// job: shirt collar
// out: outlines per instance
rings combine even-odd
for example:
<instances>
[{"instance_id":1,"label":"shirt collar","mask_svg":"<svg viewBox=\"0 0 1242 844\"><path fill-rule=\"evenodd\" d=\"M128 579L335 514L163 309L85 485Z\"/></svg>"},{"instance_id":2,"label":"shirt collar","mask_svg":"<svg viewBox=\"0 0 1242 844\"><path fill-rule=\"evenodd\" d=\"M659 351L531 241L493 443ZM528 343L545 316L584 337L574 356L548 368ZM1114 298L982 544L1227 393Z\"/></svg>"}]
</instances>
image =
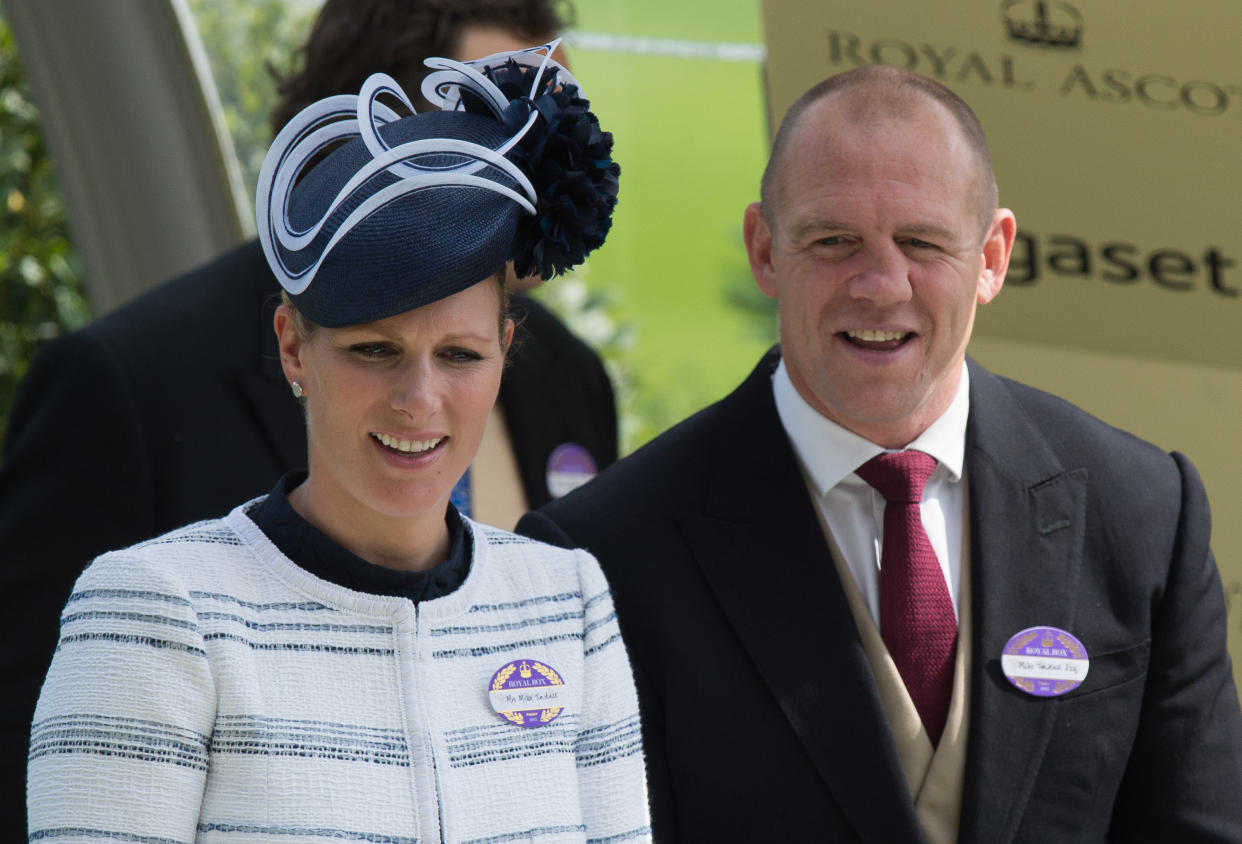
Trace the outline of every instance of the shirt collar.
<instances>
[{"instance_id":1,"label":"shirt collar","mask_svg":"<svg viewBox=\"0 0 1242 844\"><path fill-rule=\"evenodd\" d=\"M859 466L886 450L826 418L806 402L793 385L782 358L773 376L773 392L779 418L807 475L821 496L852 475ZM907 447L924 452L934 457L947 474L948 481L955 483L961 479L964 457L966 424L969 411L969 372L964 361L958 388L950 407Z\"/></svg>"},{"instance_id":2,"label":"shirt collar","mask_svg":"<svg viewBox=\"0 0 1242 844\"><path fill-rule=\"evenodd\" d=\"M368 562L337 543L297 513L289 502L288 495L307 478L308 472L303 469L289 472L279 480L268 496L257 501L247 510L247 514L280 551L300 567L321 579L364 593L405 597L417 603L446 595L457 589L464 580L469 570L473 548L471 536L457 510L451 505L446 508L446 525L451 539L448 557L433 568L421 571L407 571L388 568Z\"/></svg>"}]
</instances>

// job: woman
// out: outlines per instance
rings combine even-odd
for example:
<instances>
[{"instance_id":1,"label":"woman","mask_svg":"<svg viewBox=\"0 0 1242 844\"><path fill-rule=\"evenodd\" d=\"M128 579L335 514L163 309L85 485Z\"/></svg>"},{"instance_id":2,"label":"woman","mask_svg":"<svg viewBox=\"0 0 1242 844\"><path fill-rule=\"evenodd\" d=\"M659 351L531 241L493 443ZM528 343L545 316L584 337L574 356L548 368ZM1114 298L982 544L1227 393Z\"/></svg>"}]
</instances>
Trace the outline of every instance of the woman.
<instances>
[{"instance_id":1,"label":"woman","mask_svg":"<svg viewBox=\"0 0 1242 844\"><path fill-rule=\"evenodd\" d=\"M504 317L505 263L550 277L582 259L606 234L617 188L610 143L548 47L463 64L435 59L423 93L443 110L402 117L379 100L406 97L389 77L373 76L357 97L335 96L305 109L278 136L263 167L256 203L264 252L287 295L275 318L284 372L306 409L310 470L285 476L269 494L231 513L98 558L81 578L63 614L61 640L32 724L28 796L31 840L262 841L334 839L394 842L647 840L649 833L635 693L605 581L587 552L556 549L463 519L449 503L451 489L470 463L497 392L513 324Z\"/></svg>"}]
</instances>

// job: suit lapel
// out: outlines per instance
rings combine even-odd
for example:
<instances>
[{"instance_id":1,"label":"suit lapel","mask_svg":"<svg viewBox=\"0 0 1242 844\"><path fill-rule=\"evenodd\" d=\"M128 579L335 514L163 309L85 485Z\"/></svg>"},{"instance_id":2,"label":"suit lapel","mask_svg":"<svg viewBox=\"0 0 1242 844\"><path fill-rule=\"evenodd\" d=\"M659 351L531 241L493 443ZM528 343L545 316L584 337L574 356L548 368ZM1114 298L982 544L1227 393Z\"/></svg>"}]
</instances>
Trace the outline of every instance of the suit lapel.
<instances>
[{"instance_id":1,"label":"suit lapel","mask_svg":"<svg viewBox=\"0 0 1242 844\"><path fill-rule=\"evenodd\" d=\"M794 455L775 410L769 377L779 357L771 353L734 394L724 401L704 512L679 514L678 523L721 608L839 806L863 841L919 840L921 835L867 658ZM769 447L748 449L745 443L766 443Z\"/></svg>"},{"instance_id":2,"label":"suit lapel","mask_svg":"<svg viewBox=\"0 0 1242 844\"><path fill-rule=\"evenodd\" d=\"M1008 842L1014 837L1028 800L1061 703L1055 698L1035 698L1016 690L1000 670L1000 655L1010 636L1030 626L1048 625L1072 631L1085 524L1085 470L1067 472L1002 381L971 362L971 408L967 431L966 473L970 494L974 625L971 718L959 841Z\"/></svg>"}]
</instances>

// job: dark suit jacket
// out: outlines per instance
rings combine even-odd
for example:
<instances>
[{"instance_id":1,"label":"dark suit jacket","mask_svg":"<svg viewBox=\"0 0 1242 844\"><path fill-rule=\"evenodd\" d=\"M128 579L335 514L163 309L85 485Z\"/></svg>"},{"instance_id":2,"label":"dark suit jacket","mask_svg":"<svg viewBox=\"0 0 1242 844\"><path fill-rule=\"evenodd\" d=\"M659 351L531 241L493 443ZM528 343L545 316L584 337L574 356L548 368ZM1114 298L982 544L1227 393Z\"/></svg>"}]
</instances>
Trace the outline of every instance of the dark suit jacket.
<instances>
[{"instance_id":1,"label":"dark suit jacket","mask_svg":"<svg viewBox=\"0 0 1242 844\"><path fill-rule=\"evenodd\" d=\"M241 502L267 491L286 470L306 465L305 422L281 372L272 321L278 288L256 241L251 241L193 273L155 289L115 313L48 345L34 360L13 408L0 477L0 613L6 633L0 656L5 693L0 696L0 766L13 787L0 790L0 829L25 836L23 776L31 715L57 639L59 614L79 573L93 557L197 520L222 515ZM527 499L534 507L549 501L546 464L551 451L568 440L584 446L602 468L617 459L617 421L611 385L598 357L544 308L528 298L514 297L513 312L520 325L501 389L501 400Z\"/></svg>"},{"instance_id":2,"label":"dark suit jacket","mask_svg":"<svg viewBox=\"0 0 1242 844\"><path fill-rule=\"evenodd\" d=\"M966 470L969 486L974 634L969 739L960 839L965 842L1242 841L1242 719L1225 648L1225 605L1209 542L1209 515L1203 489L1191 465L1094 419L1054 397L994 376L972 363ZM575 492L522 519L518 530L540 538L585 546L598 556L613 588L617 610L639 684L657 840L774 842L827 841L906 842L922 838L866 655L792 450L774 408L770 379L778 357L771 353L732 395L675 427ZM1084 684L1060 698L1035 698L1016 690L1000 672L999 656L1011 635L1035 624L1065 628L1084 642L1092 661Z\"/></svg>"}]
</instances>

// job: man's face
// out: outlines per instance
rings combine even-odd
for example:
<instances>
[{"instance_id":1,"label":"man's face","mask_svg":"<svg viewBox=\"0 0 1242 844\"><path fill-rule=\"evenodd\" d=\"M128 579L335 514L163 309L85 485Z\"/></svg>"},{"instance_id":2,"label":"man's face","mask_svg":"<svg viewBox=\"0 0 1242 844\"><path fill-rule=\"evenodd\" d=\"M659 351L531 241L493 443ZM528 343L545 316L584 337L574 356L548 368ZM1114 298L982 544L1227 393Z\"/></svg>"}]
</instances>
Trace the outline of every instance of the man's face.
<instances>
[{"instance_id":1,"label":"man's face","mask_svg":"<svg viewBox=\"0 0 1242 844\"><path fill-rule=\"evenodd\" d=\"M1015 228L1012 213L997 210L987 234L981 231L976 162L951 115L937 103L918 101L910 114L846 119L839 103L846 90L813 104L801 117L785 151L774 203L766 220L757 203L747 210L745 225L748 254L760 289L778 299L782 354L794 387L818 412L872 441L893 449L908 444L948 407L956 391L977 303L988 303L1001 287Z\"/></svg>"}]
</instances>

